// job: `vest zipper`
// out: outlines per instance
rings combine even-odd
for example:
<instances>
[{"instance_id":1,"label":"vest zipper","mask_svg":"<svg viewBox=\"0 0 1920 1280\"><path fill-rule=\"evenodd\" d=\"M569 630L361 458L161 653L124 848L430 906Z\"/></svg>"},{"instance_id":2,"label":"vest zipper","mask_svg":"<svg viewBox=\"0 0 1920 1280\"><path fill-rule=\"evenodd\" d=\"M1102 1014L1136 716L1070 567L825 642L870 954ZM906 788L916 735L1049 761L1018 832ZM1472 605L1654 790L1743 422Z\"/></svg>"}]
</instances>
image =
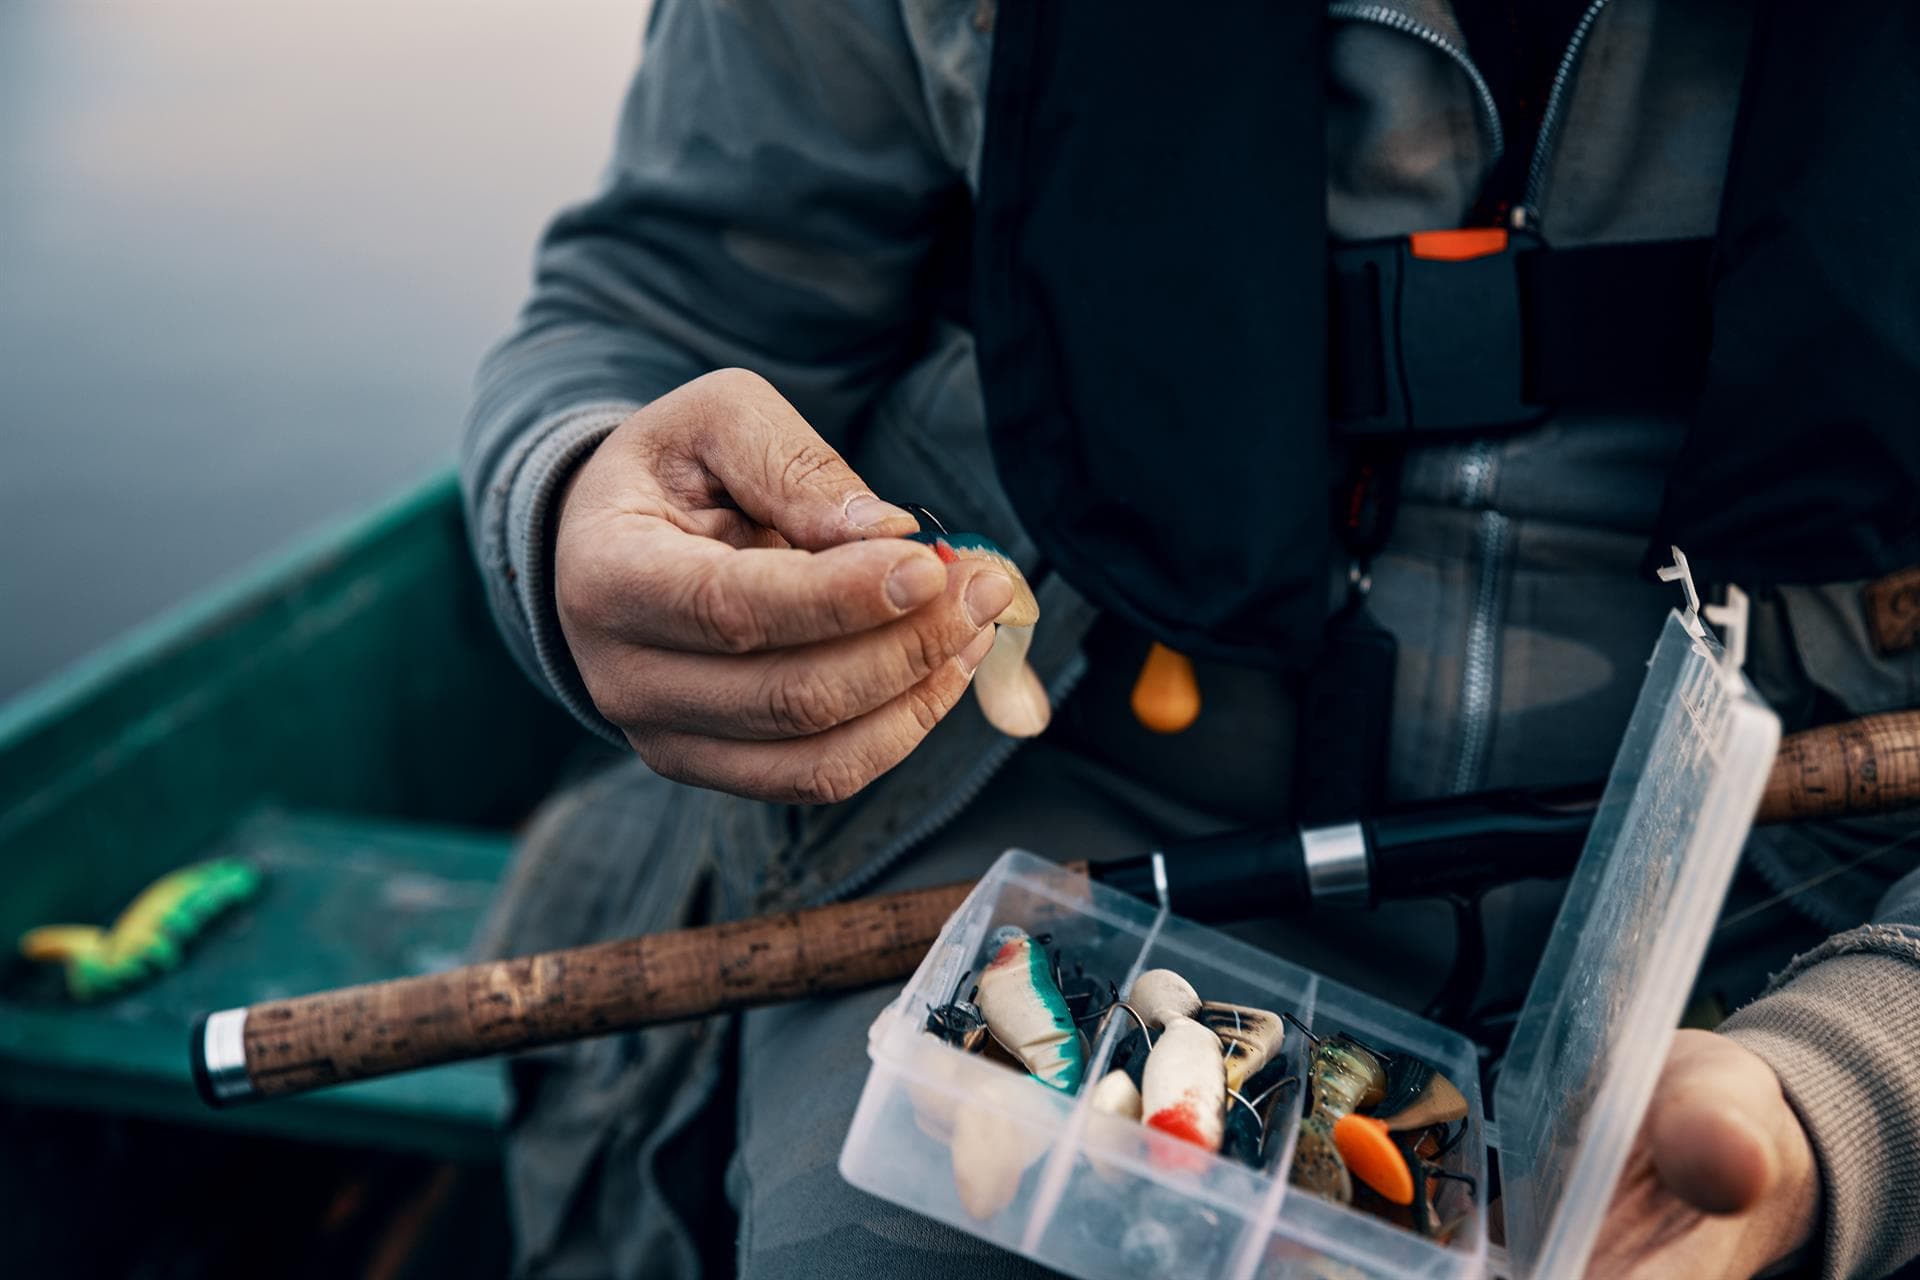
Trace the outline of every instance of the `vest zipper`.
<instances>
[{"instance_id":1,"label":"vest zipper","mask_svg":"<svg viewBox=\"0 0 1920 1280\"><path fill-rule=\"evenodd\" d=\"M1539 205L1545 184L1546 172L1566 109L1566 97L1588 37L1609 0L1592 0L1581 17L1557 66L1539 131L1529 162L1527 181L1523 201L1513 212L1512 222L1515 227L1537 229L1539 221Z\"/></svg>"},{"instance_id":2,"label":"vest zipper","mask_svg":"<svg viewBox=\"0 0 1920 1280\"><path fill-rule=\"evenodd\" d=\"M1488 137L1491 153L1488 167L1497 164L1505 148L1504 130L1494 96L1479 70L1462 47L1442 33L1387 5L1340 0L1329 5L1327 12L1331 19L1373 24L1413 37L1431 46L1452 60L1468 78L1477 97L1480 117Z\"/></svg>"},{"instance_id":3,"label":"vest zipper","mask_svg":"<svg viewBox=\"0 0 1920 1280\"><path fill-rule=\"evenodd\" d=\"M1021 740L1003 736L977 760L945 798L848 876L808 900L805 905L818 906L852 897L866 890L904 857L959 817L971 804L1021 745ZM1087 667L1084 655L1076 653L1048 690L1049 700L1057 707L1080 681Z\"/></svg>"},{"instance_id":4,"label":"vest zipper","mask_svg":"<svg viewBox=\"0 0 1920 1280\"><path fill-rule=\"evenodd\" d=\"M1497 695L1501 601L1508 519L1503 513L1490 509L1498 467L1498 454L1493 441L1479 441L1470 448L1460 464L1461 499L1464 505L1481 507L1476 548L1478 572L1463 661L1459 710L1460 738L1451 790L1455 795L1477 790L1483 780Z\"/></svg>"}]
</instances>

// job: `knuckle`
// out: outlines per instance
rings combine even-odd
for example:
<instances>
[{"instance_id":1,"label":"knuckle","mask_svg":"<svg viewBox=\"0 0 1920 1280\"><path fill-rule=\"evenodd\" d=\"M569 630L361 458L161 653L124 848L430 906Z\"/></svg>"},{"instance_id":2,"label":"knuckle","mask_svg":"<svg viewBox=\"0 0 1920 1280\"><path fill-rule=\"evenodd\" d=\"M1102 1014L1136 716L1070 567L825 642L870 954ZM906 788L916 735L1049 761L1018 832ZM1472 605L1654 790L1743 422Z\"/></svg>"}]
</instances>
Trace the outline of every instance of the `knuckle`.
<instances>
[{"instance_id":1,"label":"knuckle","mask_svg":"<svg viewBox=\"0 0 1920 1280\"><path fill-rule=\"evenodd\" d=\"M694 580L686 601L686 612L703 641L716 651L731 654L742 654L764 646L766 638L765 628L752 604L721 577L712 573L701 573Z\"/></svg>"},{"instance_id":2,"label":"knuckle","mask_svg":"<svg viewBox=\"0 0 1920 1280\"><path fill-rule=\"evenodd\" d=\"M915 742L930 733L941 721L951 706L951 700L932 682L923 682L905 694L906 706L919 730L914 737Z\"/></svg>"},{"instance_id":3,"label":"knuckle","mask_svg":"<svg viewBox=\"0 0 1920 1280\"><path fill-rule=\"evenodd\" d=\"M628 731L640 723L640 718L625 692L616 688L598 687L589 686L589 693L596 709L607 721Z\"/></svg>"},{"instance_id":4,"label":"knuckle","mask_svg":"<svg viewBox=\"0 0 1920 1280\"><path fill-rule=\"evenodd\" d=\"M835 634L844 635L860 631L873 625L872 608L856 595L856 591L837 584L810 602L810 612Z\"/></svg>"},{"instance_id":5,"label":"knuckle","mask_svg":"<svg viewBox=\"0 0 1920 1280\"><path fill-rule=\"evenodd\" d=\"M788 671L771 682L766 701L768 719L775 731L786 737L801 737L824 732L848 718L847 694L842 686L826 678L816 671Z\"/></svg>"},{"instance_id":6,"label":"knuckle","mask_svg":"<svg viewBox=\"0 0 1920 1280\"><path fill-rule=\"evenodd\" d=\"M614 675L599 673L589 680L583 672L591 699L599 713L609 721L625 730L635 729L650 722L652 708L643 683L626 674Z\"/></svg>"},{"instance_id":7,"label":"knuckle","mask_svg":"<svg viewBox=\"0 0 1920 1280\"><path fill-rule=\"evenodd\" d=\"M773 386L761 375L743 367L726 367L709 372L697 380L704 391L717 397L730 400L746 397L760 397L774 392Z\"/></svg>"},{"instance_id":8,"label":"knuckle","mask_svg":"<svg viewBox=\"0 0 1920 1280\"><path fill-rule=\"evenodd\" d=\"M779 453L777 476L781 492L799 492L816 487L824 481L837 480L846 467L838 454L816 437L796 441L789 439L777 440L770 446Z\"/></svg>"},{"instance_id":9,"label":"knuckle","mask_svg":"<svg viewBox=\"0 0 1920 1280\"><path fill-rule=\"evenodd\" d=\"M691 783L695 781L688 768L684 753L667 748L658 736L641 731L628 730L625 735L637 755L654 773L670 781Z\"/></svg>"},{"instance_id":10,"label":"knuckle","mask_svg":"<svg viewBox=\"0 0 1920 1280\"><path fill-rule=\"evenodd\" d=\"M949 646L949 637L945 628L935 625L924 625L912 627L902 644L910 675L918 682L933 673L955 650Z\"/></svg>"},{"instance_id":11,"label":"knuckle","mask_svg":"<svg viewBox=\"0 0 1920 1280\"><path fill-rule=\"evenodd\" d=\"M858 760L830 752L816 760L801 778L796 789L798 802L808 804L838 804L856 796L875 776Z\"/></svg>"},{"instance_id":12,"label":"knuckle","mask_svg":"<svg viewBox=\"0 0 1920 1280\"><path fill-rule=\"evenodd\" d=\"M554 586L555 608L562 623L592 631L606 630L613 618L615 589L606 568L591 557L556 558Z\"/></svg>"}]
</instances>

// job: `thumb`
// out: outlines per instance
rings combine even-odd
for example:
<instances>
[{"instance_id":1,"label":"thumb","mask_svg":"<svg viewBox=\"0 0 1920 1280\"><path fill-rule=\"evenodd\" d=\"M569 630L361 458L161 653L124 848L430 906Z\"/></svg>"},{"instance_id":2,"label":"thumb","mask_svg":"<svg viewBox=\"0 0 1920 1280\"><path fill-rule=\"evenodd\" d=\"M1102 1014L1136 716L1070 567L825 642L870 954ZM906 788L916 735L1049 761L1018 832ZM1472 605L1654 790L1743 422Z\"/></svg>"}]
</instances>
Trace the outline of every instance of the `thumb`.
<instances>
[{"instance_id":1,"label":"thumb","mask_svg":"<svg viewBox=\"0 0 1920 1280\"><path fill-rule=\"evenodd\" d=\"M849 465L763 377L737 368L706 375L686 388L700 392L704 427L691 436L696 456L748 518L776 531L794 546L816 551L864 537L908 535L919 529L911 514L876 497Z\"/></svg>"},{"instance_id":2,"label":"thumb","mask_svg":"<svg viewBox=\"0 0 1920 1280\"><path fill-rule=\"evenodd\" d=\"M1662 1183L1671 1193L1704 1212L1723 1215L1754 1209L1771 1191L1783 1172L1775 1129L1777 1121L1793 1122L1775 1075L1762 1060L1735 1042L1711 1033L1682 1031L1677 1039L1647 1120L1654 1166Z\"/></svg>"}]
</instances>

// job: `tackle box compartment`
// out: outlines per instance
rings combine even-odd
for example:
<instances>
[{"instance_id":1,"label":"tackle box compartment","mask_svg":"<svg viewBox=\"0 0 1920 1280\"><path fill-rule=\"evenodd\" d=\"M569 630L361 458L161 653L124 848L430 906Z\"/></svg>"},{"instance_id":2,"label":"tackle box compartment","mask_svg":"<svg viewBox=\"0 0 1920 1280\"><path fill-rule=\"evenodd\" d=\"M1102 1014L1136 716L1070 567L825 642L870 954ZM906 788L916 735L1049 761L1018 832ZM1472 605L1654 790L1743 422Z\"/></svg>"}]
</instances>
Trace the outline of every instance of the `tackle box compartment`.
<instances>
[{"instance_id":1,"label":"tackle box compartment","mask_svg":"<svg viewBox=\"0 0 1920 1280\"><path fill-rule=\"evenodd\" d=\"M1692 614L1670 614L1493 1093L1493 1124L1483 1110L1476 1046L1456 1032L1020 850L1004 853L949 921L918 971L870 1028L871 1069L841 1156L841 1173L855 1186L1066 1273L1091 1280L1234 1277L1558 1277L1581 1273L1710 937L1779 741L1778 722ZM1082 1086L1071 1096L926 1033L927 1010L949 1002L965 973L983 968L993 931L1009 923L1038 934L1125 993L1138 973L1163 966L1183 974L1204 998L1292 1014L1320 1036L1343 1030L1380 1051L1417 1055L1453 1081L1467 1098L1466 1132L1439 1164L1473 1181L1440 1180L1434 1202L1443 1219L1465 1218L1446 1245L1288 1183L1300 1108L1278 1107L1265 1172L1091 1108L1091 1092L1131 1023L1122 1013L1109 1020L1091 1049ZM1009 1191L984 1218L968 1210L954 1181L954 1127L967 1112L968 1143L1001 1164ZM1497 1152L1506 1246L1488 1243L1491 1153ZM1281 1051L1290 1074L1306 1073L1306 1036L1289 1026Z\"/></svg>"}]
</instances>

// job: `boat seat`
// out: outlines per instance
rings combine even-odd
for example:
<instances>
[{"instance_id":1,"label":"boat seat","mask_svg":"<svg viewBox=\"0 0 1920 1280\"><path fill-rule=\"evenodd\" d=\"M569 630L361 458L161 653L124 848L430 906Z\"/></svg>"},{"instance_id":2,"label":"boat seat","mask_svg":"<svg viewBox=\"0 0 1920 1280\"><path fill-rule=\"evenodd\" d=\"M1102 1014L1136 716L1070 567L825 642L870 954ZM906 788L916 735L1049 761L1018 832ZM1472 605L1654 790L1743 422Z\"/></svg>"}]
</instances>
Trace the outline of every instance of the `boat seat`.
<instances>
[{"instance_id":1,"label":"boat seat","mask_svg":"<svg viewBox=\"0 0 1920 1280\"><path fill-rule=\"evenodd\" d=\"M53 971L21 976L0 989L0 1081L13 1097L211 1122L216 1119L196 1098L188 1069L187 1030L198 1013L328 988L444 969L465 962L468 943L512 847L507 834L263 808L247 818L206 854L244 858L263 872L260 895L217 920L189 947L181 967L117 996L82 1005L69 1000ZM486 1158L494 1154L507 1107L500 1064L476 1061L361 1084L218 1114L218 1123L331 1142L427 1152L444 1157Z\"/></svg>"},{"instance_id":2,"label":"boat seat","mask_svg":"<svg viewBox=\"0 0 1920 1280\"><path fill-rule=\"evenodd\" d=\"M498 1062L470 1064L216 1113L202 1106L189 1081L187 1039L200 1012L457 964L521 825L581 750L600 750L520 673L497 637L471 557L454 476L444 471L374 511L331 527L167 612L0 708L0 1097L457 1157L496 1156L506 1097ZM212 927L175 973L106 1001L75 1005L56 973L4 958L24 930L46 923L105 923L163 873L222 853L252 859L266 875L260 898Z\"/></svg>"}]
</instances>

